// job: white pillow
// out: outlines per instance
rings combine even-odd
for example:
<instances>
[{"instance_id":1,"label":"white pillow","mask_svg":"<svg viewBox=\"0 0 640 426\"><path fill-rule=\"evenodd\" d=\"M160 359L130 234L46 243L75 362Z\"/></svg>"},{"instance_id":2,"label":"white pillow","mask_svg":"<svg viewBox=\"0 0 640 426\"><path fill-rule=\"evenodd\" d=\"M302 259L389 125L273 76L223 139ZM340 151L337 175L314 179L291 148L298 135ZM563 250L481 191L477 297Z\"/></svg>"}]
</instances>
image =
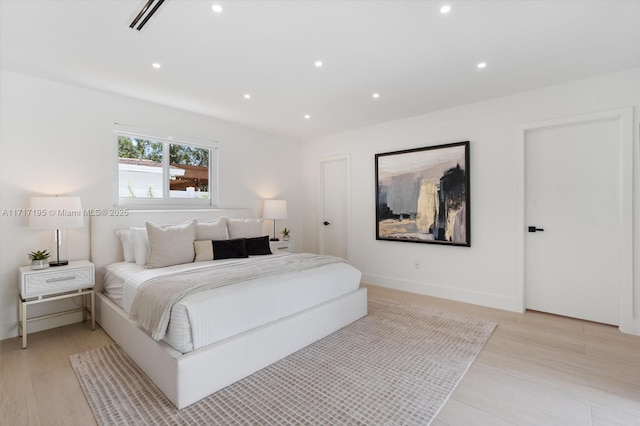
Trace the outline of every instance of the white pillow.
<instances>
[{"instance_id":1,"label":"white pillow","mask_svg":"<svg viewBox=\"0 0 640 426\"><path fill-rule=\"evenodd\" d=\"M129 229L130 233L130 237L133 243L134 259L136 264L141 266L145 266L147 264L149 255L149 243L146 228L141 228L131 227Z\"/></svg>"},{"instance_id":2,"label":"white pillow","mask_svg":"<svg viewBox=\"0 0 640 426\"><path fill-rule=\"evenodd\" d=\"M129 229L120 229L115 231L115 234L120 238L123 250L124 260L126 262L135 262L134 248L134 244L131 238L131 233Z\"/></svg>"},{"instance_id":3,"label":"white pillow","mask_svg":"<svg viewBox=\"0 0 640 426\"><path fill-rule=\"evenodd\" d=\"M263 236L264 234L262 229L263 219L235 218L227 218L227 226L229 239L246 238L250 238Z\"/></svg>"},{"instance_id":4,"label":"white pillow","mask_svg":"<svg viewBox=\"0 0 640 426\"><path fill-rule=\"evenodd\" d=\"M195 257L194 244L196 232L196 219L184 223L175 225L159 225L148 222L145 223L147 231L149 244L149 256L147 264L147 268L156 268L193 262Z\"/></svg>"},{"instance_id":5,"label":"white pillow","mask_svg":"<svg viewBox=\"0 0 640 426\"><path fill-rule=\"evenodd\" d=\"M196 240L223 240L228 239L227 224L226 217L222 217L217 219L209 221L203 222L197 222L196 229Z\"/></svg>"}]
</instances>

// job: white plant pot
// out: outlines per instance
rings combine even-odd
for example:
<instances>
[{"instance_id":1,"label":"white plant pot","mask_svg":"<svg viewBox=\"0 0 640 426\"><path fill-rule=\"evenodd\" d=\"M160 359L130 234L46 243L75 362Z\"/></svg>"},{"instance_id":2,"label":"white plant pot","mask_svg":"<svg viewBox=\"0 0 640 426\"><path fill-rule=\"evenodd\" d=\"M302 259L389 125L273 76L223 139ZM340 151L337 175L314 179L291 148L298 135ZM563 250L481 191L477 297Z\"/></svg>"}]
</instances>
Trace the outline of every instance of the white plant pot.
<instances>
[{"instance_id":1,"label":"white plant pot","mask_svg":"<svg viewBox=\"0 0 640 426\"><path fill-rule=\"evenodd\" d=\"M34 270L38 269L42 269L49 268L49 263L47 259L43 259L41 260L32 260L31 267L31 269L35 269Z\"/></svg>"}]
</instances>

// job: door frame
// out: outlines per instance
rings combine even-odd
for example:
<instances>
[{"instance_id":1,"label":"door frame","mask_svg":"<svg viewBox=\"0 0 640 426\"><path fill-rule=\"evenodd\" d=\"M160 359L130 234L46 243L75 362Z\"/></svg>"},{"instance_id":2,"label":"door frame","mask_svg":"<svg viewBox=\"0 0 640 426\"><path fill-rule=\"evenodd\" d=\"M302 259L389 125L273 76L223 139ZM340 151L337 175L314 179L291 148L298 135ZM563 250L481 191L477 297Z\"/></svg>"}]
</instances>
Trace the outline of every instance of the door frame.
<instances>
[{"instance_id":1,"label":"door frame","mask_svg":"<svg viewBox=\"0 0 640 426\"><path fill-rule=\"evenodd\" d=\"M319 216L317 219L317 236L318 234L317 244L318 253L324 254L324 226L323 224L325 211L324 194L325 189L324 180L324 164L333 161L345 160L346 164L346 206L347 226L346 245L347 259L348 261L350 250L350 241L351 227L350 228L351 217L351 158L349 153L336 155L320 158L318 170L318 197L317 201Z\"/></svg>"},{"instance_id":2,"label":"door frame","mask_svg":"<svg viewBox=\"0 0 640 426\"><path fill-rule=\"evenodd\" d=\"M517 128L516 167L520 166L521 173L517 173L516 182L517 211L516 228L516 283L515 308L521 312L526 311L526 277L527 197L526 190L527 162L525 146L528 134L535 131L557 128L584 123L614 120L618 122L620 133L619 145L620 149L620 168L617 172L619 185L617 189L620 193L620 216L621 226L619 238L620 268L619 297L619 330L629 333L640 333L640 326L634 320L633 267L633 238L634 234L633 221L633 106L617 109L584 114L580 115L525 124Z\"/></svg>"}]
</instances>

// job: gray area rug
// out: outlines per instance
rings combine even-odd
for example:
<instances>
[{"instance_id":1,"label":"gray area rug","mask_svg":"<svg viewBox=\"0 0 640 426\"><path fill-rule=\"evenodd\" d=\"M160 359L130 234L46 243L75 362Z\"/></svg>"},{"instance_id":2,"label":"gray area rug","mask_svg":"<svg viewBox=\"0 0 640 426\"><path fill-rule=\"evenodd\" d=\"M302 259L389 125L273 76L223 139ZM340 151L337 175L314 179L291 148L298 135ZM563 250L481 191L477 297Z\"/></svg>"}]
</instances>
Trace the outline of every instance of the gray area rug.
<instances>
[{"instance_id":1,"label":"gray area rug","mask_svg":"<svg viewBox=\"0 0 640 426\"><path fill-rule=\"evenodd\" d=\"M134 363L114 344L71 356L70 361L99 425L187 424L192 425L239 424L268 425L285 424L378 425L425 425L430 423L444 404L493 331L496 323L370 297L368 315L329 336L182 410L177 410Z\"/></svg>"}]
</instances>

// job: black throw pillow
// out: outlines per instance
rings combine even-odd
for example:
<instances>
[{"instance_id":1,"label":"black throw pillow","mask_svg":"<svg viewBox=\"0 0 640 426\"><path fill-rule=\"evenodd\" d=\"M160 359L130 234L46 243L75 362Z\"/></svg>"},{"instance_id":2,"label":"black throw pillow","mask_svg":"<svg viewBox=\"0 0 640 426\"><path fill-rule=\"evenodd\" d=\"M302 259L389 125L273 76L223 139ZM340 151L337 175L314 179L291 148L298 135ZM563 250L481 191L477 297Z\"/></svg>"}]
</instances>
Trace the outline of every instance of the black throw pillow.
<instances>
[{"instance_id":1,"label":"black throw pillow","mask_svg":"<svg viewBox=\"0 0 640 426\"><path fill-rule=\"evenodd\" d=\"M246 250L248 255L268 255L272 254L269 243L269 236L261 236L263 237L246 238Z\"/></svg>"},{"instance_id":2,"label":"black throw pillow","mask_svg":"<svg viewBox=\"0 0 640 426\"><path fill-rule=\"evenodd\" d=\"M245 239L243 237L238 239L220 240L216 240L212 241L213 249L214 260L232 258L246 258L248 257Z\"/></svg>"}]
</instances>

